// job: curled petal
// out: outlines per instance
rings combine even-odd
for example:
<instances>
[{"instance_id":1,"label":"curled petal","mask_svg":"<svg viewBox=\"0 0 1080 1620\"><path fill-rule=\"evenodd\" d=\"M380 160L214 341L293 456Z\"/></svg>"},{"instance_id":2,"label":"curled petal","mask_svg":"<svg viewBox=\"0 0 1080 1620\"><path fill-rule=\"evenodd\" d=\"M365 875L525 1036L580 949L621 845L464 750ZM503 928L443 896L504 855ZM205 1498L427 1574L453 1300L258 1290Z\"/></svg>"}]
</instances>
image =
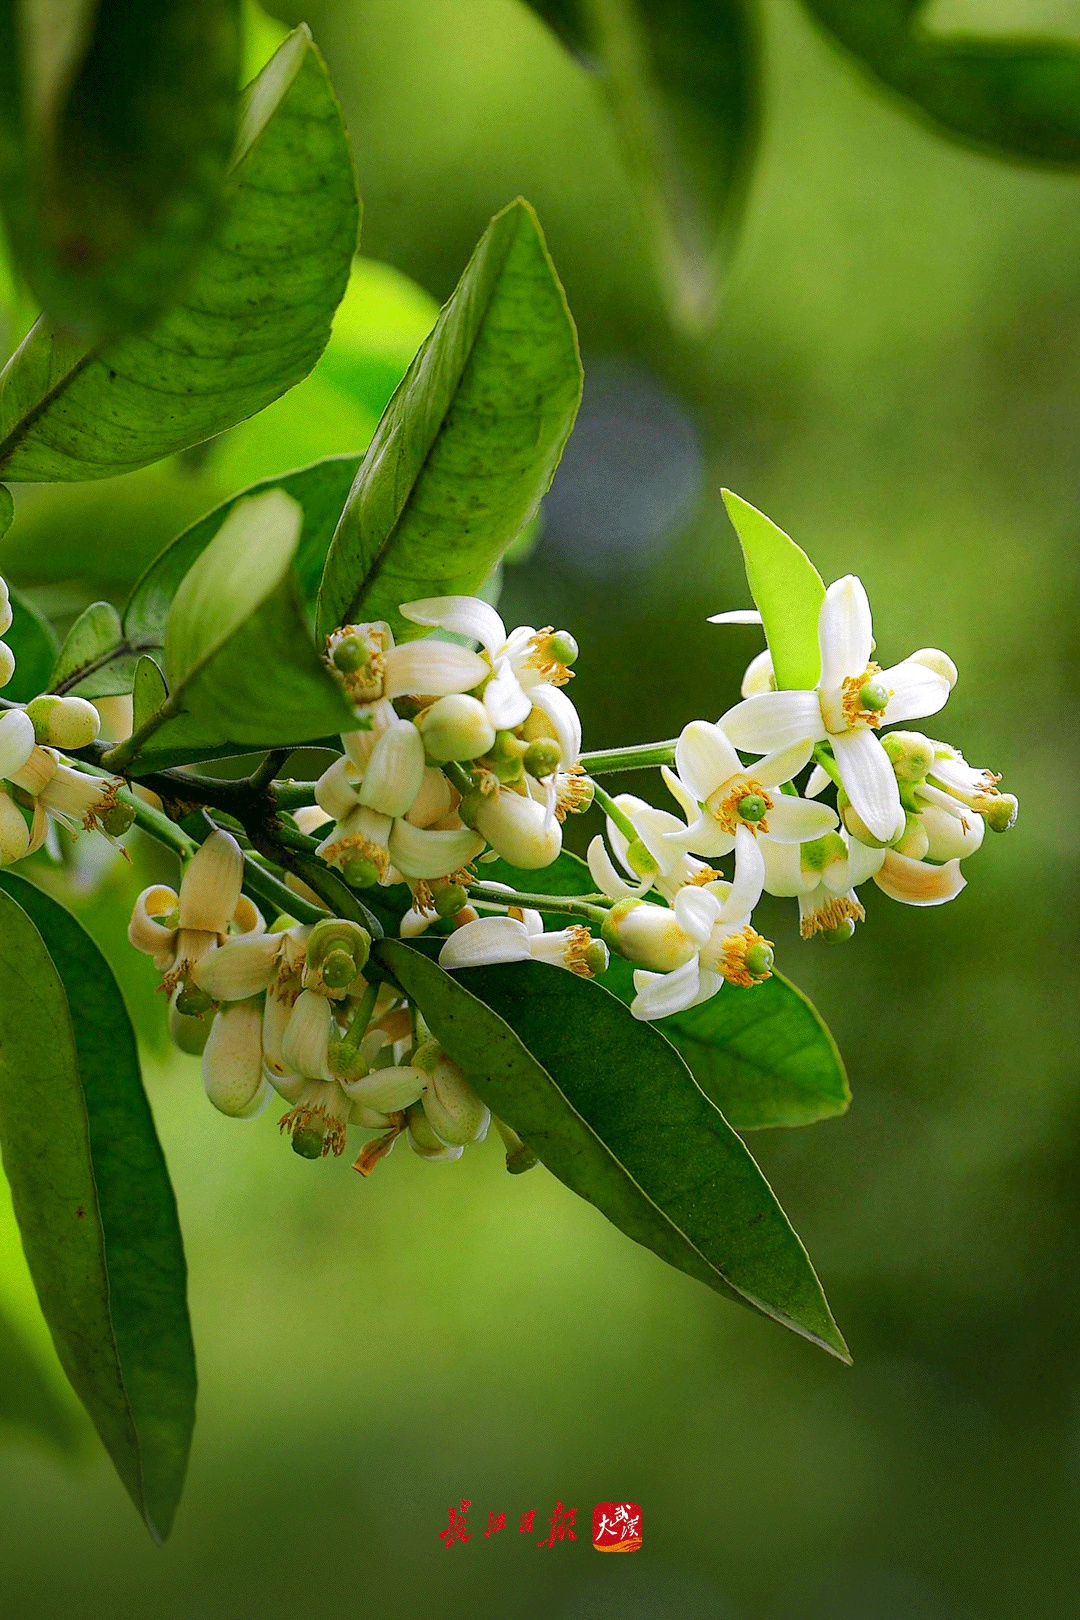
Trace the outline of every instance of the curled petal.
<instances>
[{"instance_id":1,"label":"curled petal","mask_svg":"<svg viewBox=\"0 0 1080 1620\"><path fill-rule=\"evenodd\" d=\"M692 886L685 886L676 893L673 906L676 919L683 932L699 947L707 943L711 935L714 924L719 920L722 908L716 896L703 888Z\"/></svg>"},{"instance_id":2,"label":"curled petal","mask_svg":"<svg viewBox=\"0 0 1080 1620\"><path fill-rule=\"evenodd\" d=\"M951 690L950 683L945 676L915 659L909 659L881 672L879 679L891 694L882 716L883 723L891 724L932 715L940 711L947 701Z\"/></svg>"},{"instance_id":3,"label":"curled petal","mask_svg":"<svg viewBox=\"0 0 1080 1620\"><path fill-rule=\"evenodd\" d=\"M362 714L368 723L366 727L340 734L343 749L357 769L358 773L362 774L378 739L388 727L396 723L398 717L389 699L383 698L362 706Z\"/></svg>"},{"instance_id":4,"label":"curled petal","mask_svg":"<svg viewBox=\"0 0 1080 1620\"><path fill-rule=\"evenodd\" d=\"M873 646L872 616L865 588L856 576L847 575L833 583L828 589L819 615L819 641L822 665L821 686L826 689L840 686L846 678L861 674L868 666Z\"/></svg>"},{"instance_id":5,"label":"curled petal","mask_svg":"<svg viewBox=\"0 0 1080 1620\"><path fill-rule=\"evenodd\" d=\"M743 769L734 745L720 728L705 721L692 721L682 731L676 745L676 766L679 777L697 801L704 801L720 786Z\"/></svg>"},{"instance_id":6,"label":"curled petal","mask_svg":"<svg viewBox=\"0 0 1080 1620\"><path fill-rule=\"evenodd\" d=\"M764 754L807 739L818 741L827 736L816 691L780 691L763 693L745 699L724 714L717 723L735 747L751 753Z\"/></svg>"},{"instance_id":7,"label":"curled petal","mask_svg":"<svg viewBox=\"0 0 1080 1620\"><path fill-rule=\"evenodd\" d=\"M393 824L388 843L389 856L393 864L405 878L430 879L444 876L467 865L484 849L484 837L468 828L457 830L437 830L416 828L404 820L396 820Z\"/></svg>"},{"instance_id":8,"label":"curled petal","mask_svg":"<svg viewBox=\"0 0 1080 1620\"><path fill-rule=\"evenodd\" d=\"M803 791L803 797L810 799L817 798L829 785L832 779L828 772L821 765L815 765L812 771L807 784Z\"/></svg>"},{"instance_id":9,"label":"curled petal","mask_svg":"<svg viewBox=\"0 0 1080 1620\"><path fill-rule=\"evenodd\" d=\"M400 605L399 611L403 617L411 622L433 628L439 628L479 642L493 656L502 649L507 639L504 624L494 607L476 597L461 595L448 595L411 601Z\"/></svg>"},{"instance_id":10,"label":"curled petal","mask_svg":"<svg viewBox=\"0 0 1080 1620\"><path fill-rule=\"evenodd\" d=\"M249 998L267 989L276 974L281 947L281 935L263 933L233 939L201 959L191 974L196 983L216 1001L238 1002Z\"/></svg>"},{"instance_id":11,"label":"curled petal","mask_svg":"<svg viewBox=\"0 0 1080 1620\"><path fill-rule=\"evenodd\" d=\"M408 694L422 694L435 697L467 692L482 682L489 674L489 665L475 653L454 643L427 638L395 647L386 657L385 696L390 699Z\"/></svg>"},{"instance_id":12,"label":"curled petal","mask_svg":"<svg viewBox=\"0 0 1080 1620\"><path fill-rule=\"evenodd\" d=\"M344 821L359 802L358 789L361 772L348 755L342 754L323 773L316 782L314 791L317 805L327 816L335 821Z\"/></svg>"},{"instance_id":13,"label":"curled petal","mask_svg":"<svg viewBox=\"0 0 1080 1620\"><path fill-rule=\"evenodd\" d=\"M533 706L530 696L524 691L513 669L509 659L504 657L496 660L492 677L484 687L483 702L492 725L498 730L511 730L523 724Z\"/></svg>"},{"instance_id":14,"label":"curled petal","mask_svg":"<svg viewBox=\"0 0 1080 1620\"><path fill-rule=\"evenodd\" d=\"M524 924L511 917L488 917L464 924L446 939L439 956L439 965L445 968L456 968L530 959L529 933Z\"/></svg>"},{"instance_id":15,"label":"curled petal","mask_svg":"<svg viewBox=\"0 0 1080 1620\"><path fill-rule=\"evenodd\" d=\"M928 837L928 854L934 861L946 861L952 858L966 858L982 845L986 822L982 816L972 812L958 817L933 803L924 806L921 813L923 825Z\"/></svg>"},{"instance_id":16,"label":"curled petal","mask_svg":"<svg viewBox=\"0 0 1080 1620\"><path fill-rule=\"evenodd\" d=\"M264 918L256 905L248 896L241 894L231 920L231 925L235 934L242 936L265 934L266 926Z\"/></svg>"},{"instance_id":17,"label":"curled petal","mask_svg":"<svg viewBox=\"0 0 1080 1620\"><path fill-rule=\"evenodd\" d=\"M835 829L838 822L837 814L829 805L787 795L776 795L767 817L768 837L778 842L791 843L809 842Z\"/></svg>"},{"instance_id":18,"label":"curled petal","mask_svg":"<svg viewBox=\"0 0 1080 1620\"><path fill-rule=\"evenodd\" d=\"M213 934L224 934L240 898L243 869L243 854L237 841L227 832L216 830L203 844L189 863L180 886L179 907L181 929L204 931Z\"/></svg>"},{"instance_id":19,"label":"curled petal","mask_svg":"<svg viewBox=\"0 0 1080 1620\"><path fill-rule=\"evenodd\" d=\"M966 885L958 859L952 859L941 867L900 855L890 849L885 854L881 868L874 876L874 881L889 897L906 904L918 906L933 906L943 904L955 898Z\"/></svg>"},{"instance_id":20,"label":"curled petal","mask_svg":"<svg viewBox=\"0 0 1080 1620\"><path fill-rule=\"evenodd\" d=\"M832 740L836 761L843 785L853 807L873 836L887 843L896 835L904 820L896 778L891 763L875 733L861 726L833 736Z\"/></svg>"},{"instance_id":21,"label":"curled petal","mask_svg":"<svg viewBox=\"0 0 1080 1620\"><path fill-rule=\"evenodd\" d=\"M437 918L436 913L419 909L414 906L402 916L399 928L399 937L406 939L421 937Z\"/></svg>"},{"instance_id":22,"label":"curled petal","mask_svg":"<svg viewBox=\"0 0 1080 1620\"><path fill-rule=\"evenodd\" d=\"M587 852L587 861L593 880L604 894L613 899L640 898L651 886L651 879L646 877L636 886L628 883L620 876L609 856L603 839L599 834L592 839Z\"/></svg>"},{"instance_id":23,"label":"curled petal","mask_svg":"<svg viewBox=\"0 0 1080 1620\"><path fill-rule=\"evenodd\" d=\"M680 854L691 851L707 860L722 858L734 848L734 838L710 813L701 814L689 827L667 835L666 840L672 851Z\"/></svg>"},{"instance_id":24,"label":"curled petal","mask_svg":"<svg viewBox=\"0 0 1080 1620\"><path fill-rule=\"evenodd\" d=\"M777 690L771 651L767 647L753 659L747 667L740 686L741 696L745 698Z\"/></svg>"},{"instance_id":25,"label":"curled petal","mask_svg":"<svg viewBox=\"0 0 1080 1620\"><path fill-rule=\"evenodd\" d=\"M581 751L582 735L580 719L572 701L561 689L545 682L533 686L529 693L533 706L541 710L554 727L556 738L559 744L564 769L578 763Z\"/></svg>"},{"instance_id":26,"label":"curled petal","mask_svg":"<svg viewBox=\"0 0 1080 1620\"><path fill-rule=\"evenodd\" d=\"M760 625L762 621L761 613L755 609L744 609L740 610L731 610L707 617L707 622L714 624L753 624Z\"/></svg>"},{"instance_id":27,"label":"curled petal","mask_svg":"<svg viewBox=\"0 0 1080 1620\"><path fill-rule=\"evenodd\" d=\"M173 889L164 885L153 885L143 890L136 900L128 927L128 940L134 948L151 957L159 971L164 971L172 965L178 932L176 927L166 927L159 921L160 917L178 911L179 897Z\"/></svg>"},{"instance_id":28,"label":"curled petal","mask_svg":"<svg viewBox=\"0 0 1080 1620\"><path fill-rule=\"evenodd\" d=\"M865 882L879 871L884 861L886 851L870 847L844 834L844 840L848 848L847 873L850 887L854 889Z\"/></svg>"},{"instance_id":29,"label":"curled petal","mask_svg":"<svg viewBox=\"0 0 1080 1620\"><path fill-rule=\"evenodd\" d=\"M637 993L630 1009L635 1018L646 1021L662 1018L687 1009L710 997L724 982L720 975L700 968L698 958L694 957L680 968L666 974L654 974L641 969L634 972L634 985Z\"/></svg>"}]
</instances>

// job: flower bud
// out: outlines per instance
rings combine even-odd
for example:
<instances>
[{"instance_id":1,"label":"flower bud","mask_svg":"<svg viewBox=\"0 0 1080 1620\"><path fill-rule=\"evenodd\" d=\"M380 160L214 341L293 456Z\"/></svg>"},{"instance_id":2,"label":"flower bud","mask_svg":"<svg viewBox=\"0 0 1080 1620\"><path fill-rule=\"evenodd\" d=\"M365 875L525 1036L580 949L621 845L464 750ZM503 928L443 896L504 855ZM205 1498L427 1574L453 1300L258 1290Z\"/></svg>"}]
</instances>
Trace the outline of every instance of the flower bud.
<instances>
[{"instance_id":1,"label":"flower bud","mask_svg":"<svg viewBox=\"0 0 1080 1620\"><path fill-rule=\"evenodd\" d=\"M0 576L0 635L5 635L11 627L13 620L13 615L10 600L10 592L6 581Z\"/></svg>"},{"instance_id":2,"label":"flower bud","mask_svg":"<svg viewBox=\"0 0 1080 1620\"><path fill-rule=\"evenodd\" d=\"M410 1147L422 1158L432 1162L451 1162L460 1158L464 1150L462 1145L449 1145L442 1142L431 1127L421 1103L417 1102L408 1109L408 1138Z\"/></svg>"},{"instance_id":3,"label":"flower bud","mask_svg":"<svg viewBox=\"0 0 1080 1620\"><path fill-rule=\"evenodd\" d=\"M110 742L119 742L131 736L133 728L133 699L131 694L119 694L100 697L92 700L93 705L98 712L101 722L99 736L102 740Z\"/></svg>"},{"instance_id":4,"label":"flower bud","mask_svg":"<svg viewBox=\"0 0 1080 1620\"><path fill-rule=\"evenodd\" d=\"M423 784L425 768L425 745L417 728L410 720L395 720L378 738L364 773L362 784L358 791L360 802L378 812L393 817L404 816L412 807Z\"/></svg>"},{"instance_id":5,"label":"flower bud","mask_svg":"<svg viewBox=\"0 0 1080 1620\"><path fill-rule=\"evenodd\" d=\"M922 782L934 765L934 744L922 734L896 730L881 737L881 744L890 760L898 781L912 783Z\"/></svg>"},{"instance_id":6,"label":"flower bud","mask_svg":"<svg viewBox=\"0 0 1080 1620\"><path fill-rule=\"evenodd\" d=\"M531 775L539 780L557 771L561 763L561 750L555 738L539 738L528 745L523 758L524 769Z\"/></svg>"},{"instance_id":7,"label":"flower bud","mask_svg":"<svg viewBox=\"0 0 1080 1620\"><path fill-rule=\"evenodd\" d=\"M670 909L633 899L618 901L607 915L601 929L603 941L613 950L637 966L658 972L668 972L682 966L696 954L698 947L682 929Z\"/></svg>"},{"instance_id":8,"label":"flower bud","mask_svg":"<svg viewBox=\"0 0 1080 1620\"><path fill-rule=\"evenodd\" d=\"M243 874L243 854L235 838L225 831L215 830L195 854L185 872L180 886L179 905L180 928L224 935L239 901Z\"/></svg>"},{"instance_id":9,"label":"flower bud","mask_svg":"<svg viewBox=\"0 0 1080 1620\"><path fill-rule=\"evenodd\" d=\"M490 796L481 796L473 811L475 828L505 861L521 869L534 870L549 866L559 855L562 845L562 829L556 818L549 819L544 805L511 791L500 790Z\"/></svg>"},{"instance_id":10,"label":"flower bud","mask_svg":"<svg viewBox=\"0 0 1080 1620\"><path fill-rule=\"evenodd\" d=\"M33 724L24 710L12 709L0 715L0 777L9 779L25 767L35 751L35 733Z\"/></svg>"},{"instance_id":11,"label":"flower bud","mask_svg":"<svg viewBox=\"0 0 1080 1620\"><path fill-rule=\"evenodd\" d=\"M437 763L471 760L486 754L495 742L496 733L483 703L469 694L455 694L440 698L421 714L417 722L427 756Z\"/></svg>"},{"instance_id":12,"label":"flower bud","mask_svg":"<svg viewBox=\"0 0 1080 1620\"><path fill-rule=\"evenodd\" d=\"M331 1033L331 1012L327 998L305 989L296 999L281 1044L281 1052L284 1063L295 1073L310 1079L326 1079L328 1075L328 1044Z\"/></svg>"},{"instance_id":13,"label":"flower bud","mask_svg":"<svg viewBox=\"0 0 1080 1620\"><path fill-rule=\"evenodd\" d=\"M249 1118L259 1111L269 1099L271 1088L264 1079L262 1068L262 1011L257 1001L243 1000L221 1010L213 1020L202 1058L202 1075L207 1097L219 1111L231 1117Z\"/></svg>"},{"instance_id":14,"label":"flower bud","mask_svg":"<svg viewBox=\"0 0 1080 1620\"><path fill-rule=\"evenodd\" d=\"M893 846L899 854L915 860L922 860L928 852L929 840L921 815L905 812L905 828L901 837Z\"/></svg>"},{"instance_id":15,"label":"flower bud","mask_svg":"<svg viewBox=\"0 0 1080 1620\"><path fill-rule=\"evenodd\" d=\"M489 1110L469 1084L461 1070L446 1053L441 1051L429 1074L425 1073L417 1053L418 1066L426 1082L423 1092L423 1107L428 1120L439 1139L449 1145L463 1145L484 1140L490 1123Z\"/></svg>"},{"instance_id":16,"label":"flower bud","mask_svg":"<svg viewBox=\"0 0 1080 1620\"><path fill-rule=\"evenodd\" d=\"M0 641L0 687L6 686L14 675L16 664L15 656L10 647L4 642Z\"/></svg>"},{"instance_id":17,"label":"flower bud","mask_svg":"<svg viewBox=\"0 0 1080 1620\"><path fill-rule=\"evenodd\" d=\"M927 848L925 852L933 862L944 862L955 859L961 859L975 852L982 845L985 829L984 818L974 813L968 813L961 817L955 816L935 804L926 804L920 812L927 837ZM905 849L900 849L900 853L910 853Z\"/></svg>"},{"instance_id":18,"label":"flower bud","mask_svg":"<svg viewBox=\"0 0 1080 1620\"><path fill-rule=\"evenodd\" d=\"M72 751L85 747L97 739L101 724L100 715L92 703L78 697L43 694L28 704L25 712L32 722L38 743Z\"/></svg>"},{"instance_id":19,"label":"flower bud","mask_svg":"<svg viewBox=\"0 0 1080 1620\"><path fill-rule=\"evenodd\" d=\"M985 805L979 805L989 827L994 831L1000 833L1009 830L1015 823L1018 812L1018 799L1012 794L995 793L987 798Z\"/></svg>"},{"instance_id":20,"label":"flower bud","mask_svg":"<svg viewBox=\"0 0 1080 1620\"><path fill-rule=\"evenodd\" d=\"M21 811L7 792L0 788L0 865L5 866L22 859L29 851L30 839L30 829Z\"/></svg>"}]
</instances>

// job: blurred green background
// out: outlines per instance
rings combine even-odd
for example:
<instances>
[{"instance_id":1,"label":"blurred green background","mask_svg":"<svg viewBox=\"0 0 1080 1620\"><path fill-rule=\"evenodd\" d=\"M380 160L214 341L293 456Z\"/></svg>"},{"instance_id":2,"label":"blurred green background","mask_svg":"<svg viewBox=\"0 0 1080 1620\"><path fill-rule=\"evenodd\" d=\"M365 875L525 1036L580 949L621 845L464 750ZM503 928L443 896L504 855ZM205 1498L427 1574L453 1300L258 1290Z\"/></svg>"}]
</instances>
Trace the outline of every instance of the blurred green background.
<instances>
[{"instance_id":1,"label":"blurred green background","mask_svg":"<svg viewBox=\"0 0 1080 1620\"><path fill-rule=\"evenodd\" d=\"M53 1449L13 1432L0 1454L0 1613L81 1620L443 1616L579 1620L1042 1620L1076 1612L1080 1478L1080 1101L1076 1041L1077 536L1080 489L1080 184L987 161L946 144L866 86L816 35L791 0L767 4L764 149L716 333L696 350L668 333L612 134L587 79L516 0L326 0L306 11L343 97L365 197L364 262L317 374L256 422L178 463L103 485L22 491L0 565L60 616L100 593L121 597L138 567L185 522L255 476L362 443L491 213L519 191L536 204L581 331L588 383L582 420L548 506L545 538L505 579L507 619L568 625L583 646L573 691L592 747L661 736L729 706L757 632L707 626L705 614L749 601L717 492L728 483L791 530L829 578L853 568L869 586L883 663L926 643L950 649L962 675L940 730L1022 796L1021 823L967 864L970 887L950 907L918 914L868 889L868 925L840 952L798 942L787 906L765 910L785 968L818 1002L846 1055L856 1100L847 1119L751 1142L813 1256L856 1360L851 1371L663 1267L540 1170L510 1179L495 1141L444 1167L398 1152L364 1185L346 1163L310 1165L282 1148L271 1109L253 1124L222 1119L204 1102L196 1064L151 1043L148 1082L184 1220L202 1382L189 1489L168 1547L154 1549L81 1417L56 1415ZM83 913L120 967L142 1027L155 1027L150 966L124 955L120 932L137 877L113 867ZM644 1507L644 1548L631 1558L596 1560L587 1529L593 1503L627 1498ZM1070 7L957 0L930 8L944 22L1080 25ZM0 1293L26 1336L44 1340L8 1219ZM558 1498L578 1509L579 1540L541 1550L515 1526L528 1507L542 1525ZM472 1499L470 1543L445 1550L437 1535L461 1497ZM485 1541L487 1511L506 1511L511 1528Z\"/></svg>"}]
</instances>

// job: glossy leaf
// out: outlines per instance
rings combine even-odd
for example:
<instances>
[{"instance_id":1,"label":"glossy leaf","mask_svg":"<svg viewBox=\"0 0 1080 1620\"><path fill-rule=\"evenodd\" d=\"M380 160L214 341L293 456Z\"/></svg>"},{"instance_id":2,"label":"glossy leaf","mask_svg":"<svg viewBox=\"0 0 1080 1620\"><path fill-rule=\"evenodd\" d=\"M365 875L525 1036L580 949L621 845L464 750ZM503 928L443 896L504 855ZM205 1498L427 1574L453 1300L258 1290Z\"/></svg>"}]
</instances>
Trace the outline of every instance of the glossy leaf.
<instances>
[{"instance_id":1,"label":"glossy leaf","mask_svg":"<svg viewBox=\"0 0 1080 1620\"><path fill-rule=\"evenodd\" d=\"M84 697L104 696L130 690L131 680L130 672L124 680L121 673L110 667L116 663L116 655L123 638L120 617L112 603L101 601L89 605L76 621L66 637L51 675L51 690L61 692L76 690Z\"/></svg>"},{"instance_id":2,"label":"glossy leaf","mask_svg":"<svg viewBox=\"0 0 1080 1620\"><path fill-rule=\"evenodd\" d=\"M433 1032L466 1073L492 1111L512 1127L564 1184L597 1206L622 1231L689 1275L780 1322L846 1360L847 1352L805 1250L744 1144L693 1080L684 1062L658 1031L633 1019L626 1006L596 984L542 963L512 963L448 973L402 942L383 940L375 950L422 1012Z\"/></svg>"},{"instance_id":3,"label":"glossy leaf","mask_svg":"<svg viewBox=\"0 0 1080 1620\"><path fill-rule=\"evenodd\" d=\"M156 1539L167 1537L183 1484L194 1419L195 1367L186 1303L186 1268L172 1189L140 1076L133 1030L114 978L96 946L63 907L13 872L0 872L0 1146L29 1267L62 1364L103 1440L125 1486Z\"/></svg>"},{"instance_id":4,"label":"glossy leaf","mask_svg":"<svg viewBox=\"0 0 1080 1620\"><path fill-rule=\"evenodd\" d=\"M154 658L143 654L137 660L133 680L133 731L143 727L167 700L168 692L164 677Z\"/></svg>"},{"instance_id":5,"label":"glossy leaf","mask_svg":"<svg viewBox=\"0 0 1080 1620\"><path fill-rule=\"evenodd\" d=\"M747 502L725 488L723 496L728 515L740 539L750 589L761 615L772 659L778 689L809 689L815 687L820 677L818 619L825 592L824 584L809 558L776 524Z\"/></svg>"},{"instance_id":6,"label":"glossy leaf","mask_svg":"<svg viewBox=\"0 0 1080 1620\"><path fill-rule=\"evenodd\" d=\"M48 688L58 649L58 640L49 621L16 589L9 587L13 622L3 638L17 659L15 673L1 695L10 700L27 703Z\"/></svg>"},{"instance_id":7,"label":"glossy leaf","mask_svg":"<svg viewBox=\"0 0 1080 1620\"><path fill-rule=\"evenodd\" d=\"M151 7L110 0L57 6L44 0L3 0L0 11L0 197L12 248L21 272L50 316L82 330L89 339L146 325L174 295L215 224L235 133L239 63L238 0L159 0Z\"/></svg>"},{"instance_id":8,"label":"glossy leaf","mask_svg":"<svg viewBox=\"0 0 1080 1620\"><path fill-rule=\"evenodd\" d=\"M320 637L346 622L386 619L402 640L425 632L400 617L399 603L428 595L476 592L507 548L535 514L555 472L580 402L582 376L574 325L533 209L519 199L493 218L453 294L389 404L363 462L330 550L318 600L316 623Z\"/></svg>"},{"instance_id":9,"label":"glossy leaf","mask_svg":"<svg viewBox=\"0 0 1080 1620\"><path fill-rule=\"evenodd\" d=\"M72 1413L58 1396L29 1345L4 1312L0 1312L0 1426L44 1439L60 1451L70 1453L77 1447L78 1432Z\"/></svg>"},{"instance_id":10,"label":"glossy leaf","mask_svg":"<svg viewBox=\"0 0 1080 1620\"><path fill-rule=\"evenodd\" d=\"M599 6L592 0L530 0L540 15L598 78L616 124L627 166L650 230L657 271L673 322L695 334L708 325L714 314L721 281L740 220L757 143L759 91L756 30L749 6L742 0L615 0Z\"/></svg>"},{"instance_id":11,"label":"glossy leaf","mask_svg":"<svg viewBox=\"0 0 1080 1620\"><path fill-rule=\"evenodd\" d=\"M99 478L130 470L207 439L257 412L309 372L326 344L334 311L346 285L357 236L358 204L346 132L324 66L304 27L291 35L247 92L222 218L183 295L147 332L89 348L43 319L35 325L0 377L0 476L33 481Z\"/></svg>"},{"instance_id":12,"label":"glossy leaf","mask_svg":"<svg viewBox=\"0 0 1080 1620\"><path fill-rule=\"evenodd\" d=\"M992 155L1048 166L1073 169L1080 166L1080 47L1074 41L1037 38L1031 29L1011 37L983 37L965 32L929 30L923 22L928 7L919 0L804 0L807 9L829 36L878 81L903 97L910 108L930 122L938 131Z\"/></svg>"}]
</instances>

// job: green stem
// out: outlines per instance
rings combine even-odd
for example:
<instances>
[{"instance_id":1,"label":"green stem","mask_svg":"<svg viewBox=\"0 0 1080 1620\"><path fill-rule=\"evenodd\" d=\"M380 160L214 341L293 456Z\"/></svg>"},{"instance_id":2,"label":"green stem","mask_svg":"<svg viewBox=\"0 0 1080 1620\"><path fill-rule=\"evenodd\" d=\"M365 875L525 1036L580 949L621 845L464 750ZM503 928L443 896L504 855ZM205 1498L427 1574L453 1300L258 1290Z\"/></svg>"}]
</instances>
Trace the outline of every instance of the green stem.
<instances>
[{"instance_id":1,"label":"green stem","mask_svg":"<svg viewBox=\"0 0 1080 1620\"><path fill-rule=\"evenodd\" d=\"M379 994L380 984L376 979L368 982L361 1000L348 1031L344 1038L343 1044L358 1048L366 1032Z\"/></svg>"},{"instance_id":2,"label":"green stem","mask_svg":"<svg viewBox=\"0 0 1080 1620\"><path fill-rule=\"evenodd\" d=\"M595 801L613 822L629 843L637 843L639 836L637 831L626 814L600 785L593 782Z\"/></svg>"},{"instance_id":3,"label":"green stem","mask_svg":"<svg viewBox=\"0 0 1080 1620\"><path fill-rule=\"evenodd\" d=\"M607 774L633 769L655 767L672 764L675 758L676 739L668 741L585 753L580 756L580 762L590 775Z\"/></svg>"},{"instance_id":4,"label":"green stem","mask_svg":"<svg viewBox=\"0 0 1080 1620\"><path fill-rule=\"evenodd\" d=\"M258 863L249 852L245 852L243 887L253 899L260 902L275 915L282 913L291 916L301 923L316 923L328 916L326 911L295 893Z\"/></svg>"},{"instance_id":5,"label":"green stem","mask_svg":"<svg viewBox=\"0 0 1080 1620\"><path fill-rule=\"evenodd\" d=\"M821 766L828 774L837 786L842 786L840 774L831 746L828 742L819 742L815 745L812 757L815 763Z\"/></svg>"},{"instance_id":6,"label":"green stem","mask_svg":"<svg viewBox=\"0 0 1080 1620\"><path fill-rule=\"evenodd\" d=\"M317 784L313 782L286 781L272 783L271 791L276 808L286 810L306 807L316 803L315 790Z\"/></svg>"},{"instance_id":7,"label":"green stem","mask_svg":"<svg viewBox=\"0 0 1080 1620\"><path fill-rule=\"evenodd\" d=\"M461 765L453 761L442 764L441 769L461 795L463 798L474 791L475 783Z\"/></svg>"},{"instance_id":8,"label":"green stem","mask_svg":"<svg viewBox=\"0 0 1080 1620\"><path fill-rule=\"evenodd\" d=\"M101 756L101 764L107 769L117 773L125 771L130 762L136 758L144 742L179 711L178 696L174 694L165 700L162 704L131 736L117 744Z\"/></svg>"},{"instance_id":9,"label":"green stem","mask_svg":"<svg viewBox=\"0 0 1080 1620\"><path fill-rule=\"evenodd\" d=\"M124 785L117 790L117 800L131 807L135 814L135 823L142 829L167 845L184 860L189 859L196 851L198 844L163 812L146 803ZM64 757L64 762L74 769L98 779L111 779L111 774L76 758Z\"/></svg>"},{"instance_id":10,"label":"green stem","mask_svg":"<svg viewBox=\"0 0 1080 1620\"><path fill-rule=\"evenodd\" d=\"M495 905L505 910L509 906L526 907L537 910L582 917L599 926L605 921L611 903L604 896L574 897L513 892L480 883L471 885L469 891L470 899L486 905Z\"/></svg>"},{"instance_id":11,"label":"green stem","mask_svg":"<svg viewBox=\"0 0 1080 1620\"><path fill-rule=\"evenodd\" d=\"M246 783L247 788L253 793L259 792L271 786L276 776L286 763L292 750L287 747L269 751L261 762L249 776Z\"/></svg>"}]
</instances>

